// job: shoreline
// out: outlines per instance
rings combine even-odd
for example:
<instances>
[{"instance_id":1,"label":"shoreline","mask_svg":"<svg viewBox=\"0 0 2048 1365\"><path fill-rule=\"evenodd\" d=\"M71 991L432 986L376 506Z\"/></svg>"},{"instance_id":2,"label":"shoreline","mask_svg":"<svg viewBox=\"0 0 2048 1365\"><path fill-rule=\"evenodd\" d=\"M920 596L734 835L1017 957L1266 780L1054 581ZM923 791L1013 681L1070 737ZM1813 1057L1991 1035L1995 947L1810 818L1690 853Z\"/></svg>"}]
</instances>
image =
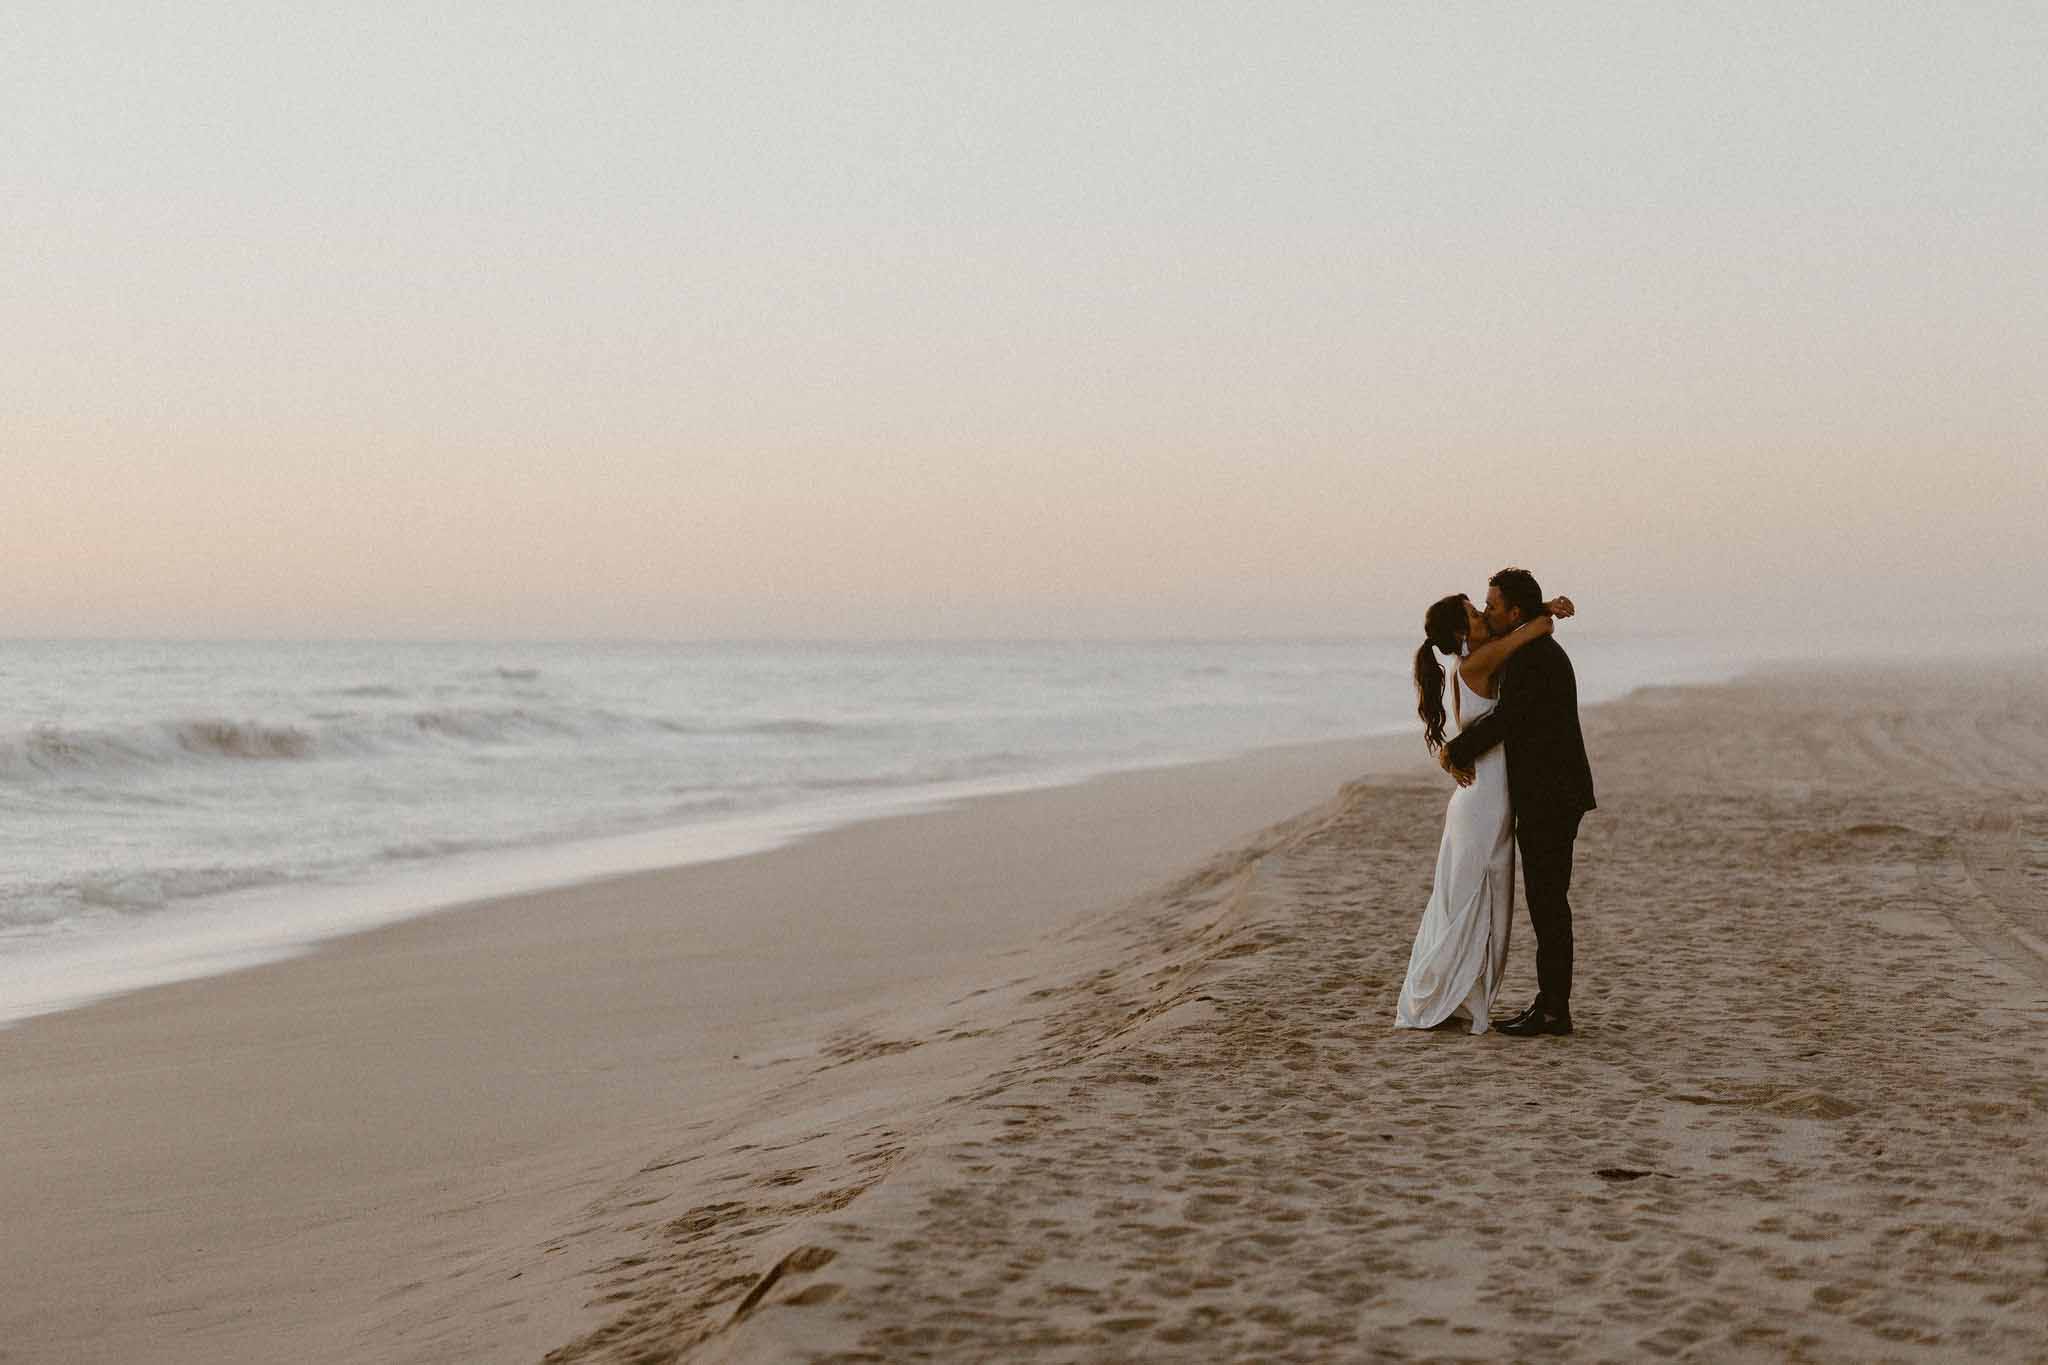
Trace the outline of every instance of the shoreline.
<instances>
[{"instance_id":1,"label":"shoreline","mask_svg":"<svg viewBox=\"0 0 2048 1365\"><path fill-rule=\"evenodd\" d=\"M0 1025L153 984L207 976L305 951L322 940L467 902L640 870L697 863L773 847L827 828L997 792L1071 784L1093 776L1215 761L1273 746L1236 719L1213 734L1183 722L1154 737L1152 754L1062 758L1025 745L1012 757L1026 769L1012 775L840 792L818 790L780 809L678 816L682 823L640 824L597 789L571 783L542 825L581 824L563 813L600 809L625 821L611 832L413 857L402 854L435 846L432 839L413 840L401 800L384 851L371 858L347 836L333 862L321 848L322 779L293 765L235 769L241 779L284 782L277 807L298 813L249 837L269 850L222 853L220 866L192 867L119 850L130 836L150 846L163 835L150 818L126 832L119 822L58 825L59 811L47 812L22 850L28 866L46 856L67 870L38 894L69 890L0 930ZM1317 732L1333 717L1347 717L1354 732L1298 742L1353 742L1411 731L1402 652L1383 641L1359 641L1345 652L1372 683L1369 696L1343 700L1323 693L1318 715L1288 713L1287 730ZM1588 688L1588 704L1642 681L1681 681L1728 673L1742 655L1702 647L1678 651L1670 641L1624 638L1589 644L1589 667L1609 685ZM290 707L250 726L258 737L345 757L350 748L321 727L343 721L375 730L376 714L312 710L296 717ZM372 664L328 661L320 677L352 695ZM391 672L405 708L427 704L416 660ZM500 725L494 694L446 703L479 724ZM503 663L476 657L465 672L442 660L433 676L505 678ZM185 694L167 712L194 726L207 709ZM558 698L560 723L592 721L587 705ZM200 896L174 894L186 880L242 885ZM240 829L235 803L216 801L219 829ZM290 868L329 865L331 880L306 880ZM88 727L79 740L87 746L123 731ZM331 775L344 795L354 777ZM104 838L114 853L92 858ZM809 711L791 698L791 716ZM559 664L542 652L551 677ZM261 673L261 659L242 662ZM229 781L224 769L207 780Z\"/></svg>"},{"instance_id":2,"label":"shoreline","mask_svg":"<svg viewBox=\"0 0 2048 1365\"><path fill-rule=\"evenodd\" d=\"M1580 836L1578 1033L1566 1040L1399 1033L1389 1026L1449 789L1409 736L1095 780L838 829L769 853L513 897L332 941L312 955L41 1017L1 1034L0 1197L18 1234L0 1248L0 1338L34 1358L189 1361L1008 1359L1699 1356L1814 1360L2028 1358L2048 1350L2047 1203L2026 1174L2048 1131L2048 689L2035 669L1838 674L1821 667L1641 690L1583 712L1602 805ZM1504 995L1512 1006L1534 987L1524 920Z\"/></svg>"},{"instance_id":3,"label":"shoreline","mask_svg":"<svg viewBox=\"0 0 2048 1365\"><path fill-rule=\"evenodd\" d=\"M33 1018L80 1008L158 986L209 979L317 952L331 942L414 919L625 876L670 871L767 853L828 833L875 821L910 817L994 797L1070 788L1125 774L1154 774L1332 745L1369 745L1398 737L1393 730L1116 766L1049 769L1038 773L903 789L875 797L819 799L775 811L549 843L479 850L352 881L261 886L200 899L141 923L42 940L29 939L0 959L0 1033Z\"/></svg>"},{"instance_id":4,"label":"shoreline","mask_svg":"<svg viewBox=\"0 0 2048 1365\"><path fill-rule=\"evenodd\" d=\"M752 1121L824 1045L860 1056L863 1014L972 990L1000 962L1027 973L1043 939L1060 925L1128 899L1248 832L1324 799L1364 768L1419 763L1413 742L1400 739L1267 749L1233 759L1119 774L839 827L766 852L464 904L320 943L311 952L224 974L155 986L0 1029L0 1196L15 1234L0 1251L0 1338L39 1353L89 1360L420 1359L539 1355L589 1325L587 1275L621 1230L525 1266L543 1230L589 1221L593 1198L689 1132ZM476 1296L502 1304L511 1275L522 1276L516 1310L481 1321ZM465 1321L463 1350L428 1345L442 1321Z\"/></svg>"}]
</instances>

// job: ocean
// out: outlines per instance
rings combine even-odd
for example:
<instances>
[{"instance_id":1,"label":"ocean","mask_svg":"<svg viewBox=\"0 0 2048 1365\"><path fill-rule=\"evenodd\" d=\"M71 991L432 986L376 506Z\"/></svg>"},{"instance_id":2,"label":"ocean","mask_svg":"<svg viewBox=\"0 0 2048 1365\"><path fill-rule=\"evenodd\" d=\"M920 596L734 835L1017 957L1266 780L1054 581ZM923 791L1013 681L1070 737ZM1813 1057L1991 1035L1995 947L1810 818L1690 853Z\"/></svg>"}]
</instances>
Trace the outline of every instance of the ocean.
<instances>
[{"instance_id":1,"label":"ocean","mask_svg":"<svg viewBox=\"0 0 2048 1365\"><path fill-rule=\"evenodd\" d=\"M1275 745L1414 728L1409 639L1299 642L788 644L0 642L0 1024L124 990L264 961L320 938L464 900L617 872L756 852L819 829L986 793L1074 782L1105 772L1195 761ZM1745 662L1708 641L1575 639L1566 631L1587 704L1651 683L1713 681L1739 673Z\"/></svg>"}]
</instances>

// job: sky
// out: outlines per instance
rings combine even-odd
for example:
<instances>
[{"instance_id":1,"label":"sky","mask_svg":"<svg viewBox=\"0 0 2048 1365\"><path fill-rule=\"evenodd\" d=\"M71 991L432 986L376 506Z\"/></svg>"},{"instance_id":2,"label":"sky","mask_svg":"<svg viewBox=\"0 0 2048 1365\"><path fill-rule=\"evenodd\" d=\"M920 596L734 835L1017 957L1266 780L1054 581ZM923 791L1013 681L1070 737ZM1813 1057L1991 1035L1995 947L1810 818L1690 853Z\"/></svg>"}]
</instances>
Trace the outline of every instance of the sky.
<instances>
[{"instance_id":1,"label":"sky","mask_svg":"<svg viewBox=\"0 0 2048 1365\"><path fill-rule=\"evenodd\" d=\"M1287 636L1417 631L1427 602L1517 562L1578 601L1587 628L1916 630L2048 636L2048 80L2048 9L2029 4L982 3L13 3L0 21L0 544L0 636L543 638Z\"/></svg>"}]
</instances>

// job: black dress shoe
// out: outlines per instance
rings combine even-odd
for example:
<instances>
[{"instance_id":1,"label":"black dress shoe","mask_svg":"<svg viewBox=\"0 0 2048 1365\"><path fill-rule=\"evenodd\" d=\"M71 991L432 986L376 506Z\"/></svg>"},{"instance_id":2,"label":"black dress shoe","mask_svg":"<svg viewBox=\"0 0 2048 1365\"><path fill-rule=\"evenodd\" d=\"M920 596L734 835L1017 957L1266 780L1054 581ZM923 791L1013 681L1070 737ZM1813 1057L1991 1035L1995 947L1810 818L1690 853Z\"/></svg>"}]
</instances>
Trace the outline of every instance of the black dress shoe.
<instances>
[{"instance_id":1,"label":"black dress shoe","mask_svg":"<svg viewBox=\"0 0 2048 1365\"><path fill-rule=\"evenodd\" d=\"M1573 1031L1569 1012L1552 1012L1544 1008L1533 1007L1525 1014L1498 1026L1497 1031L1510 1036L1521 1037L1570 1035Z\"/></svg>"},{"instance_id":2,"label":"black dress shoe","mask_svg":"<svg viewBox=\"0 0 2048 1365\"><path fill-rule=\"evenodd\" d=\"M1540 1014L1543 1007L1540 998L1532 1002L1521 1011L1507 1019L1493 1024L1496 1029L1504 1028L1510 1025L1517 1025L1525 1023L1531 1018Z\"/></svg>"}]
</instances>

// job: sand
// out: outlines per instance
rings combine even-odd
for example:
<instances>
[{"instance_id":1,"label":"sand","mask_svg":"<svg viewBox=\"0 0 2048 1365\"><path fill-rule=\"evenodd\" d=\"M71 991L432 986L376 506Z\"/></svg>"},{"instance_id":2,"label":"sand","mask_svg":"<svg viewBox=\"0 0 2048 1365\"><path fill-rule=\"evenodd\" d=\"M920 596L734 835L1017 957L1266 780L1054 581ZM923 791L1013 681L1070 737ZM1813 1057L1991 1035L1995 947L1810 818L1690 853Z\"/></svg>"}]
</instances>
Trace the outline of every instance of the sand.
<instances>
[{"instance_id":1,"label":"sand","mask_svg":"<svg viewBox=\"0 0 2048 1365\"><path fill-rule=\"evenodd\" d=\"M836 1132L785 1124L772 1160L737 1143L705 1156L715 1179L649 1231L645 1264L616 1270L617 1317L555 1359L626 1359L706 1333L686 1358L708 1360L2041 1360L2048 1353L2048 864L2048 695L2035 672L1955 682L1933 675L1795 675L1729 688L1652 691L1587 717L1604 806L1580 845L1578 1031L1569 1040L1393 1033L1389 1018L1432 863L1442 783L1384 774L1070 935L1075 963L945 1017L873 1021L869 1036L895 1047L941 1048L966 1022L1010 1032L1017 1050L936 1114L861 1113ZM695 1269L728 1249L756 1279L696 1285ZM1525 936L1508 986L1511 1001L1534 992ZM900 1058L863 1062L886 1093ZM723 1299L696 1312L679 1285ZM862 1149L828 1157L860 1122Z\"/></svg>"},{"instance_id":2,"label":"sand","mask_svg":"<svg viewBox=\"0 0 2048 1365\"><path fill-rule=\"evenodd\" d=\"M1126 775L863 824L756 857L606 880L467 907L333 942L314 955L215 979L177 983L0 1031L0 1361L532 1360L604 1320L599 1269L638 1250L645 1212L606 1213L638 1169L693 1138L776 1112L773 1096L824 1038L843 1050L859 1016L914 1008L956 974L974 977L1076 914L1138 893L1241 833L1313 804L1386 751L1367 742L1280 748L1235 760ZM807 1089L803 1104L831 1103L831 1084Z\"/></svg>"},{"instance_id":3,"label":"sand","mask_svg":"<svg viewBox=\"0 0 2048 1365\"><path fill-rule=\"evenodd\" d=\"M968 810L869 827L881 844L846 870L862 831L725 868L724 896L775 878L774 858L815 856L784 888L890 878L925 857L962 906L1004 903L1006 925L963 908L951 942L878 886L868 905L901 909L841 995L794 993L778 1020L755 994L850 947L798 911L696 956L632 934L644 964L571 929L559 954L541 932L673 895L672 873L436 917L236 978L169 989L0 1033L0 1085L37 1114L0 1119L1 1206L61 1252L6 1251L0 1359L720 1360L2039 1360L2048 1350L2048 696L2039 668L1781 673L1727 687L1652 690L1585 715L1602 804L1579 841L1577 1034L1564 1040L1392 1031L1390 1019L1449 789L1404 746L1344 754L1356 777L1290 818L1118 890L1095 859L1143 840L1119 796L1046 792L1043 825ZM387 1097L451 1079L469 1065L509 1093L419 1094L432 1134L470 1133L473 1154L423 1149L342 1181L331 1161L395 1137ZM676 1045L659 982L692 966L733 1020L713 1044ZM293 1098L231 1124L180 1111L210 1070ZM149 1151L184 1128L249 1133L210 1177ZM1155 774L1149 798L1251 813L1234 784ZM536 934L508 979L460 989L482 938ZM1512 1003L1534 992L1525 920L1505 992ZM566 1098L504 1078L517 1067L559 1068ZM535 1139L484 1138L478 1111L514 1129L536 1104Z\"/></svg>"}]
</instances>

